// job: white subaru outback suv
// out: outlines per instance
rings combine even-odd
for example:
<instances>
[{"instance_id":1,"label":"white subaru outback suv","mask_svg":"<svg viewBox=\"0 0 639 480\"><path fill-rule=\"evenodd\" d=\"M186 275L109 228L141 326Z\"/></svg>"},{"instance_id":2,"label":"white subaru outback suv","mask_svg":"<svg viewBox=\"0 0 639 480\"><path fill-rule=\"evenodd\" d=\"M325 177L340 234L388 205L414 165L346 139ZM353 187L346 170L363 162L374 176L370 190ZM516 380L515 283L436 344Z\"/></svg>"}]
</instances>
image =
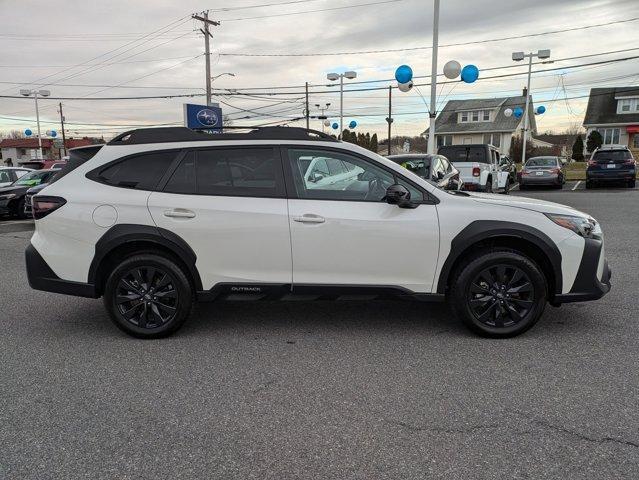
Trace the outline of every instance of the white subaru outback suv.
<instances>
[{"instance_id":1,"label":"white subaru outback suv","mask_svg":"<svg viewBox=\"0 0 639 480\"><path fill-rule=\"evenodd\" d=\"M611 274L605 259L601 226L589 215L558 204L533 199L445 191L387 159L352 144L339 142L324 134L303 129L278 127L212 135L181 128L140 129L122 134L103 146L76 150L56 180L32 198L36 229L26 252L28 279L34 289L93 298L102 297L114 324L131 335L152 339L174 333L186 320L194 300L257 299L391 295L434 301L448 300L454 314L476 333L496 337L515 336L535 325L546 305L597 299L609 291ZM319 158L329 177L341 178L340 182L324 182L308 168Z\"/></svg>"}]
</instances>

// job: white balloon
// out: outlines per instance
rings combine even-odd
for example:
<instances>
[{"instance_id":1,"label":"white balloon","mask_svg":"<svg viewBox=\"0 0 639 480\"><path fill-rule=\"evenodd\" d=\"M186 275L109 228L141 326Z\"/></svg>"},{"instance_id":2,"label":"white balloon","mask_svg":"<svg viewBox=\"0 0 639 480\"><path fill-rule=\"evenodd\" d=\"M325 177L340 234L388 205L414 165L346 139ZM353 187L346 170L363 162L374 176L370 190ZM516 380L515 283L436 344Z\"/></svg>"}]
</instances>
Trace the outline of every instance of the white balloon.
<instances>
[{"instance_id":1,"label":"white balloon","mask_svg":"<svg viewBox=\"0 0 639 480\"><path fill-rule=\"evenodd\" d=\"M511 117L513 114L513 110L509 108L508 108L503 111L505 112L503 112L506 117Z\"/></svg>"},{"instance_id":2,"label":"white balloon","mask_svg":"<svg viewBox=\"0 0 639 480\"><path fill-rule=\"evenodd\" d=\"M330 120L327 119L323 121L324 125L324 126L329 127L331 124Z\"/></svg>"},{"instance_id":3,"label":"white balloon","mask_svg":"<svg viewBox=\"0 0 639 480\"><path fill-rule=\"evenodd\" d=\"M407 83L402 83L398 84L398 87L401 92L406 92L410 91L413 87L413 82L412 80Z\"/></svg>"},{"instance_id":4,"label":"white balloon","mask_svg":"<svg viewBox=\"0 0 639 480\"><path fill-rule=\"evenodd\" d=\"M443 71L445 76L449 79L454 79L459 77L461 71L461 67L460 63L454 60L451 60L444 65Z\"/></svg>"}]
</instances>

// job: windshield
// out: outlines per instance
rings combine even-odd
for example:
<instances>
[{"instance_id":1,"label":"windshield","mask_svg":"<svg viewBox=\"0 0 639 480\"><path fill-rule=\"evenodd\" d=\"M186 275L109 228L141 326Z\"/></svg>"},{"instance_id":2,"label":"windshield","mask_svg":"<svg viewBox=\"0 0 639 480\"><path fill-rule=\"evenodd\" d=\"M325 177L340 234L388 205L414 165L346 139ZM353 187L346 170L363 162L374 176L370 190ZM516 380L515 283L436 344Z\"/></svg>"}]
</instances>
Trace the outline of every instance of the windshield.
<instances>
[{"instance_id":1,"label":"windshield","mask_svg":"<svg viewBox=\"0 0 639 480\"><path fill-rule=\"evenodd\" d=\"M525 167L553 167L557 166L557 157L533 157L526 162Z\"/></svg>"},{"instance_id":2,"label":"windshield","mask_svg":"<svg viewBox=\"0 0 639 480\"><path fill-rule=\"evenodd\" d=\"M600 150L595 153L592 159L599 162L606 161L622 161L627 160L632 158L630 151L626 150Z\"/></svg>"},{"instance_id":3,"label":"windshield","mask_svg":"<svg viewBox=\"0 0 639 480\"><path fill-rule=\"evenodd\" d=\"M489 159L487 156L487 148L480 146L466 146L460 145L458 146L446 146L440 147L438 153L449 159L453 164L466 162L489 163Z\"/></svg>"},{"instance_id":4,"label":"windshield","mask_svg":"<svg viewBox=\"0 0 639 480\"><path fill-rule=\"evenodd\" d=\"M47 183L49 178L57 172L54 171L37 171L25 175L16 181L11 185L16 186L27 186L31 187L39 185L43 183Z\"/></svg>"}]
</instances>

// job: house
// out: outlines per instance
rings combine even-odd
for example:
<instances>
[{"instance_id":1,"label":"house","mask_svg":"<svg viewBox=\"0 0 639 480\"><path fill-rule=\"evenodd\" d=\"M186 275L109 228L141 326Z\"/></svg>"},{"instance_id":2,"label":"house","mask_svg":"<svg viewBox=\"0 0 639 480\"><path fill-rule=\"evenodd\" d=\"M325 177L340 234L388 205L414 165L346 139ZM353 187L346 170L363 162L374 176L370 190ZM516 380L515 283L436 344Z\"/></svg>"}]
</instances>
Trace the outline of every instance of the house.
<instances>
[{"instance_id":1,"label":"house","mask_svg":"<svg viewBox=\"0 0 639 480\"><path fill-rule=\"evenodd\" d=\"M547 133L545 134L538 135L534 138L535 142L544 142L549 145L553 155L555 155L566 158L571 158L572 154L572 148L577 136L576 134L555 134Z\"/></svg>"},{"instance_id":2,"label":"house","mask_svg":"<svg viewBox=\"0 0 639 480\"><path fill-rule=\"evenodd\" d=\"M19 164L37 159L39 146L37 138L19 138L17 139L2 139L0 142L0 158L3 163L10 159L15 167ZM43 159L59 159L61 155L62 141L57 142L49 138L42 138ZM67 149L83 146L93 145L94 141L86 137L79 139L66 139L66 146Z\"/></svg>"},{"instance_id":3,"label":"house","mask_svg":"<svg viewBox=\"0 0 639 480\"><path fill-rule=\"evenodd\" d=\"M617 87L613 88L591 88L583 125L587 129L586 140L594 129L601 134L604 144L626 145L632 149L639 149L639 87Z\"/></svg>"},{"instance_id":4,"label":"house","mask_svg":"<svg viewBox=\"0 0 639 480\"><path fill-rule=\"evenodd\" d=\"M449 100L436 119L436 137L438 146L447 145L489 143L498 148L501 154L508 155L513 135L520 135L523 127L523 117L517 118L513 115L509 117L503 114L506 109L514 109L518 107L525 109L526 93L525 88L522 96L461 100ZM536 135L536 126L533 103L531 97L529 108L529 132ZM429 134L427 130L423 135Z\"/></svg>"}]
</instances>

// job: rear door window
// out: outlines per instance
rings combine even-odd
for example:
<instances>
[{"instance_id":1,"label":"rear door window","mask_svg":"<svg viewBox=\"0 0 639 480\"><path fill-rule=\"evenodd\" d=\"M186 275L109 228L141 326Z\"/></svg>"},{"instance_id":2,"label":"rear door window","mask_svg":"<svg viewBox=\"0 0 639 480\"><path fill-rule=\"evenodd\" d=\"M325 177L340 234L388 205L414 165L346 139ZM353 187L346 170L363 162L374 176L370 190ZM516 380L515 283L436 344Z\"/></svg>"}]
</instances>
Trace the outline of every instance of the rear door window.
<instances>
[{"instance_id":1,"label":"rear door window","mask_svg":"<svg viewBox=\"0 0 639 480\"><path fill-rule=\"evenodd\" d=\"M168 180L163 190L170 193L229 196L284 197L283 177L278 152L274 148L260 148L210 149L192 151L188 153Z\"/></svg>"}]
</instances>

